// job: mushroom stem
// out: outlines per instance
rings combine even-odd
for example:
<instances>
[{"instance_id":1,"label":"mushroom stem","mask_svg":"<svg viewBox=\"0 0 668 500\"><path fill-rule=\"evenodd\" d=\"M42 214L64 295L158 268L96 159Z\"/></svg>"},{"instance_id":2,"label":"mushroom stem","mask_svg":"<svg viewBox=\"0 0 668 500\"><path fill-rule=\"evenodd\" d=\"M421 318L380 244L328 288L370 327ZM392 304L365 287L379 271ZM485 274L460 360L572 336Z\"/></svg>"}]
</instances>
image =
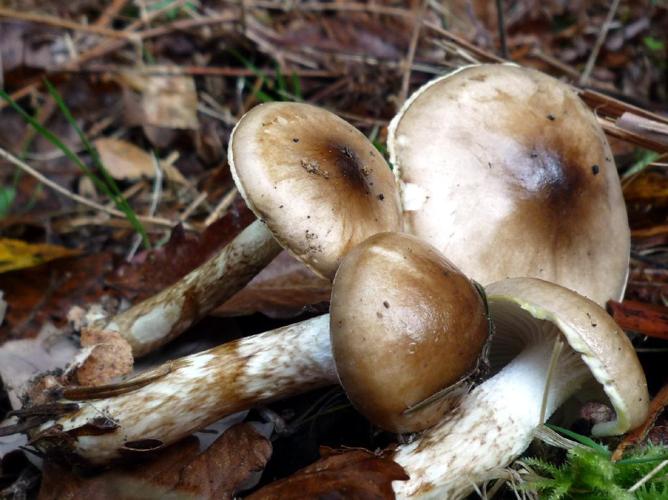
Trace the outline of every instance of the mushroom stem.
<instances>
[{"instance_id":1,"label":"mushroom stem","mask_svg":"<svg viewBox=\"0 0 668 500\"><path fill-rule=\"evenodd\" d=\"M119 332L131 345L134 356L138 357L148 353L179 335L191 325L236 293L242 288L281 251L281 247L263 222L256 220L244 230L231 242L212 258L161 292L139 303L110 319L93 324L90 328L94 330Z\"/></svg>"},{"instance_id":2,"label":"mushroom stem","mask_svg":"<svg viewBox=\"0 0 668 500\"><path fill-rule=\"evenodd\" d=\"M140 376L139 380L151 380L142 387L135 383L131 391L99 399L109 387L91 389L87 401L82 401L78 410L42 426L34 443L46 450L55 446L57 452L77 456L91 463L103 463L132 451L146 451L145 442L153 443L152 448L170 444L229 414L337 382L329 335L329 315L323 315L312 319L238 340L174 361ZM103 432L82 432L91 428L104 428Z\"/></svg>"},{"instance_id":3,"label":"mushroom stem","mask_svg":"<svg viewBox=\"0 0 668 500\"><path fill-rule=\"evenodd\" d=\"M436 426L428 430L412 443L399 447L393 458L404 467L411 479L407 482L394 482L394 488L398 497L424 496L428 498L461 498L471 492L477 484L498 477L499 471L525 450L533 438L534 431L541 423L541 404L547 375L545 367L549 365L554 340L546 339L531 345L493 377L465 396L455 411L448 415ZM545 415L546 419L589 378L588 370L575 354L571 351L563 354L555 370L548 394Z\"/></svg>"}]
</instances>

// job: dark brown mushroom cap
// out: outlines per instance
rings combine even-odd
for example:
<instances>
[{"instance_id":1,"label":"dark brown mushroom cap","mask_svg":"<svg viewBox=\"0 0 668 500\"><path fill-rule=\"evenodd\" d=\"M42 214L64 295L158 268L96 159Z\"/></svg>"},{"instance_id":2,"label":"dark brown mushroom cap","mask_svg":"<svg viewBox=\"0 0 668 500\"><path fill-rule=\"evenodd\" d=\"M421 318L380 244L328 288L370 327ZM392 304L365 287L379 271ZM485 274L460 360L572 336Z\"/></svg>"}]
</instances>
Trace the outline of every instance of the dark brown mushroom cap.
<instances>
[{"instance_id":1,"label":"dark brown mushroom cap","mask_svg":"<svg viewBox=\"0 0 668 500\"><path fill-rule=\"evenodd\" d=\"M488 324L483 300L471 281L433 247L413 236L396 233L382 233L371 237L350 252L343 261L335 277L331 301L330 333L333 353L341 383L354 406L375 424L385 429L397 432L417 431L435 424L452 403L445 399L409 414L402 414L406 409L454 383L474 369L488 334Z\"/></svg>"},{"instance_id":2,"label":"dark brown mushroom cap","mask_svg":"<svg viewBox=\"0 0 668 500\"><path fill-rule=\"evenodd\" d=\"M630 247L630 237L625 206L612 154L596 118L568 85L537 71L510 65L480 65L466 68L427 84L415 93L393 121L388 138L391 159L403 183L406 230L432 243L468 275L485 285L503 278L529 276L551 281L575 290L601 304L611 298L620 299L625 287Z\"/></svg>"},{"instance_id":3,"label":"dark brown mushroom cap","mask_svg":"<svg viewBox=\"0 0 668 500\"><path fill-rule=\"evenodd\" d=\"M319 274L332 278L344 253L374 233L401 229L401 211L398 190L393 174L382 156L365 136L350 124L325 109L301 103L275 103L261 104L244 115L233 131L229 149L229 163L239 190L258 218L264 221L280 243Z\"/></svg>"}]
</instances>

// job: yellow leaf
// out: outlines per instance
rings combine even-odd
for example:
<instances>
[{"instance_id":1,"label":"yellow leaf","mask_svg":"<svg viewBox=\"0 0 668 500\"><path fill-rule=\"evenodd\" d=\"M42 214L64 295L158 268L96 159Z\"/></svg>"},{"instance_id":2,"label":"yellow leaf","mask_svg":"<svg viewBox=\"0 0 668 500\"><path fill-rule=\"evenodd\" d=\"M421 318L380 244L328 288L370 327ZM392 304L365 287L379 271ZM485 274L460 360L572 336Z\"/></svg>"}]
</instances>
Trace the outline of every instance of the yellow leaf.
<instances>
[{"instance_id":1,"label":"yellow leaf","mask_svg":"<svg viewBox=\"0 0 668 500\"><path fill-rule=\"evenodd\" d=\"M0 238L0 273L36 266L51 260L80 254L79 250L70 249L61 246L48 244L32 244L19 240L4 238Z\"/></svg>"}]
</instances>

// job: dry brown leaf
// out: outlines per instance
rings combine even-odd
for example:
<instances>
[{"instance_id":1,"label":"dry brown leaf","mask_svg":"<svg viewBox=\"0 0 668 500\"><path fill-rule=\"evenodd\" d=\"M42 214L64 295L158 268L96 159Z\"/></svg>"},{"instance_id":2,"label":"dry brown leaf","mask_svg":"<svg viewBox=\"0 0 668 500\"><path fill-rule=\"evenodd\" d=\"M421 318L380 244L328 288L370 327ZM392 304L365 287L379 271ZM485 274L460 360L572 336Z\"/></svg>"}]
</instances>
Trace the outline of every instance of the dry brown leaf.
<instances>
[{"instance_id":1,"label":"dry brown leaf","mask_svg":"<svg viewBox=\"0 0 668 500\"><path fill-rule=\"evenodd\" d=\"M331 283L327 279L317 276L303 264L285 251L277 257L243 289L213 313L225 316L244 315L260 312L270 317L277 318L286 318L293 317L301 313L306 306L328 301L331 293Z\"/></svg>"},{"instance_id":2,"label":"dry brown leaf","mask_svg":"<svg viewBox=\"0 0 668 500\"><path fill-rule=\"evenodd\" d=\"M143 177L147 178L151 178L155 177L155 171L154 162L151 156L140 148L124 140L109 138L95 140L94 145L98 152L101 160L104 165L113 178L121 180L137 180Z\"/></svg>"},{"instance_id":3,"label":"dry brown leaf","mask_svg":"<svg viewBox=\"0 0 668 500\"><path fill-rule=\"evenodd\" d=\"M612 315L615 321L622 329L657 338L668 339L668 308L662 305L650 304L632 300L626 300L622 302L618 302L610 300L607 304L607 308Z\"/></svg>"},{"instance_id":4,"label":"dry brown leaf","mask_svg":"<svg viewBox=\"0 0 668 500\"><path fill-rule=\"evenodd\" d=\"M121 139L103 138L95 141L94 145L97 150L104 165L113 178L120 180L138 180L142 178L155 178L156 172L154 161L150 154L135 145ZM171 180L182 184L187 182L183 176L176 168L169 164L161 162L160 166L164 171L167 178Z\"/></svg>"},{"instance_id":5,"label":"dry brown leaf","mask_svg":"<svg viewBox=\"0 0 668 500\"><path fill-rule=\"evenodd\" d=\"M110 331L101 331L94 329L84 329L81 335L81 345L84 349L84 360L76 361L78 365L75 370L76 383L83 386L97 386L107 384L116 377L128 374L132 371L134 360L131 346L118 332Z\"/></svg>"},{"instance_id":6,"label":"dry brown leaf","mask_svg":"<svg viewBox=\"0 0 668 500\"><path fill-rule=\"evenodd\" d=\"M408 476L400 465L390 459L379 456L365 450L347 450L339 451L323 447L321 451L322 459L300 470L290 477L269 484L246 498L249 500L282 500L310 498L345 499L367 500L374 499L395 499L391 481L407 480Z\"/></svg>"},{"instance_id":7,"label":"dry brown leaf","mask_svg":"<svg viewBox=\"0 0 668 500\"><path fill-rule=\"evenodd\" d=\"M656 172L646 171L636 177L624 187L624 196L627 202L638 201L649 201L660 202L665 201L668 196L668 178Z\"/></svg>"},{"instance_id":8,"label":"dry brown leaf","mask_svg":"<svg viewBox=\"0 0 668 500\"><path fill-rule=\"evenodd\" d=\"M44 469L42 485L38 496L39 500L78 500L82 498L101 500L160 499L165 498L184 499L230 499L258 471L262 470L271 455L272 449L270 441L256 431L250 424L242 423L231 427L204 452L200 454L198 440L192 437L160 451L156 458L148 462L122 466L105 473L90 477L82 477L52 462L47 462Z\"/></svg>"},{"instance_id":9,"label":"dry brown leaf","mask_svg":"<svg viewBox=\"0 0 668 500\"><path fill-rule=\"evenodd\" d=\"M197 115L197 94L194 79L189 76L169 75L171 76L147 76L142 94L141 104L144 116L145 124L166 128L197 130L199 125Z\"/></svg>"},{"instance_id":10,"label":"dry brown leaf","mask_svg":"<svg viewBox=\"0 0 668 500\"><path fill-rule=\"evenodd\" d=\"M49 262L41 266L0 274L0 289L5 292L5 299L8 305L4 323L0 327L0 340L11 332L13 338L35 336L43 324L49 320L61 327L65 322L67 313L73 305L83 305L97 302L106 291L104 287L104 276L114 268L111 254L103 253L79 257L71 257Z\"/></svg>"}]
</instances>

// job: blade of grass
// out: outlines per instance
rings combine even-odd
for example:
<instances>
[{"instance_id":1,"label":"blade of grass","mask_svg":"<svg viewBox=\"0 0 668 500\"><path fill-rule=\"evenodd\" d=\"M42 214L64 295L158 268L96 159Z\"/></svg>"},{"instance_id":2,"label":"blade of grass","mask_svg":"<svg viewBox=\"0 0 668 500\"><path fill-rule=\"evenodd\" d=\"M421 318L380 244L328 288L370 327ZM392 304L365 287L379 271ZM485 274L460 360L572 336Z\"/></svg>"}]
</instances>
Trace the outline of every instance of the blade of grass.
<instances>
[{"instance_id":1,"label":"blade of grass","mask_svg":"<svg viewBox=\"0 0 668 500\"><path fill-rule=\"evenodd\" d=\"M578 442L583 445L593 449L599 453L605 456L611 456L611 452L604 446L598 443L592 439L586 436L582 435L561 427L551 424L546 424L546 426Z\"/></svg>"},{"instance_id":2,"label":"blade of grass","mask_svg":"<svg viewBox=\"0 0 668 500\"><path fill-rule=\"evenodd\" d=\"M299 77L296 72L292 72L291 77L293 90L292 93L297 99L299 101L303 101L303 96L302 92L301 81Z\"/></svg>"},{"instance_id":3,"label":"blade of grass","mask_svg":"<svg viewBox=\"0 0 668 500\"><path fill-rule=\"evenodd\" d=\"M143 244L146 248L150 248L150 243L145 229L137 217L134 211L122 194L117 184L108 171L102 162L97 150L82 131L57 89L45 78L45 86L68 122L76 132L85 148L88 152L97 170L102 174L103 180L102 184L106 187L105 192L114 202L119 210L125 213L127 218L137 233L141 235Z\"/></svg>"}]
</instances>

